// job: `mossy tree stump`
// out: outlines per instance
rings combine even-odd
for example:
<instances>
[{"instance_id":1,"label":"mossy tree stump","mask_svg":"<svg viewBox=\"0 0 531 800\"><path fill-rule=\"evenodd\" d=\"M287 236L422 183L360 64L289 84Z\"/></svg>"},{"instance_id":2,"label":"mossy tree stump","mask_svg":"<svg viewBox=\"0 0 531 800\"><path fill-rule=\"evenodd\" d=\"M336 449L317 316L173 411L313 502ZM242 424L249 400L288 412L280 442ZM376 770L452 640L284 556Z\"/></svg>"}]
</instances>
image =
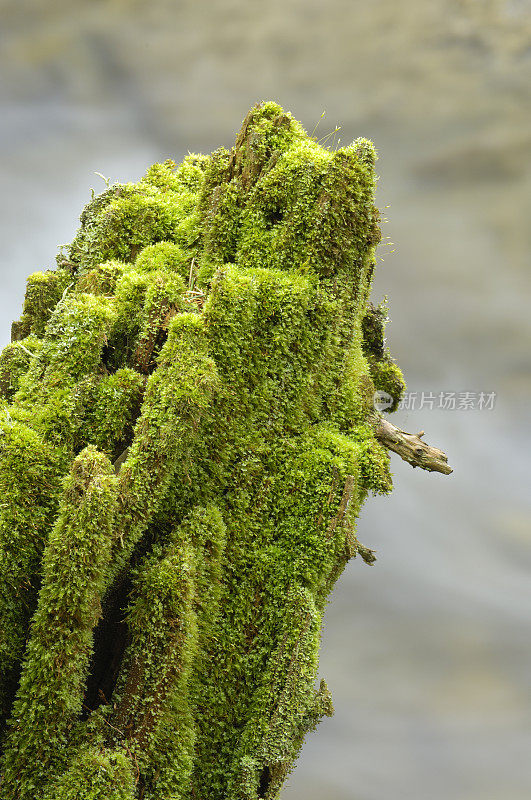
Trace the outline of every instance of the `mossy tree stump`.
<instances>
[{"instance_id":1,"label":"mossy tree stump","mask_svg":"<svg viewBox=\"0 0 531 800\"><path fill-rule=\"evenodd\" d=\"M374 148L365 138L334 152L322 147L275 103L263 103L250 110L233 149L152 166L139 183L112 186L84 209L78 234L55 270L30 275L22 319L13 324L13 341L0 355L0 558L2 750L1 800L251 800L276 798L306 735L333 706L324 680L316 687L320 630L326 597L349 559L358 555L371 564L374 555L356 539L355 519L368 492L387 493L391 487L387 450L373 399L376 388L390 393L395 406L403 389L402 376L383 344L384 314L368 300L380 230L374 200Z\"/></svg>"}]
</instances>

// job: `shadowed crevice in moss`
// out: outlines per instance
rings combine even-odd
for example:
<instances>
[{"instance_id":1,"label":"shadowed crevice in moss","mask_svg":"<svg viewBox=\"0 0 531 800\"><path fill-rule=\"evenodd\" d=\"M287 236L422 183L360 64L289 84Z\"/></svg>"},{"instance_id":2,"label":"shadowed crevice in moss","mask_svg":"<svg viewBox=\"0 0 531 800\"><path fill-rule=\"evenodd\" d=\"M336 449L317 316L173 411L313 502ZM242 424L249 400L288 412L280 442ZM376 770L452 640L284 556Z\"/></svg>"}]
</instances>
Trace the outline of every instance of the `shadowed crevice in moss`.
<instances>
[{"instance_id":1,"label":"shadowed crevice in moss","mask_svg":"<svg viewBox=\"0 0 531 800\"><path fill-rule=\"evenodd\" d=\"M82 718L87 719L91 713L102 705L110 702L116 684L124 653L130 642L130 635L126 620L127 607L132 586L131 579L127 575L122 582L115 585L105 598L102 604L102 615L94 631L93 649L89 666L82 711Z\"/></svg>"},{"instance_id":2,"label":"shadowed crevice in moss","mask_svg":"<svg viewBox=\"0 0 531 800\"><path fill-rule=\"evenodd\" d=\"M375 438L374 388L398 393L404 382L383 344L384 314L368 303L380 232L374 200L376 153L364 138L334 152L322 147L275 102L257 104L247 115L233 149L151 166L140 182L111 187L85 207L74 243L58 258L59 270L31 275L22 319L14 329L14 342L0 354L0 485L7 500L0 505L0 610L5 621L0 651L8 732L3 748L0 800L249 800L276 799L308 732L334 710L325 681L317 687L319 641L326 598L349 560L359 555L369 564L375 556L356 539L356 518L368 493L387 493L392 487L387 453Z\"/></svg>"}]
</instances>

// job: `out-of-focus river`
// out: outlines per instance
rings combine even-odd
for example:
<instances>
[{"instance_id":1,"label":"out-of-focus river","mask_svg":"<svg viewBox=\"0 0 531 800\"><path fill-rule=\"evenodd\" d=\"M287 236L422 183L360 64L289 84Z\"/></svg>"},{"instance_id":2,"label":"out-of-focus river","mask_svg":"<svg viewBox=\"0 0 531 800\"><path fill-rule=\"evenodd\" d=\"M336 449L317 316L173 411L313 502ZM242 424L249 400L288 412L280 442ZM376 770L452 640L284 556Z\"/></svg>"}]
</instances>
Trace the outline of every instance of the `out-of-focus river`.
<instances>
[{"instance_id":1,"label":"out-of-focus river","mask_svg":"<svg viewBox=\"0 0 531 800\"><path fill-rule=\"evenodd\" d=\"M321 668L335 698L336 714L310 736L284 795L285 800L390 800L527 800L531 791L531 511L529 453L531 374L531 275L529 270L531 193L531 4L526 0L450 0L444 4L415 0L331 0L326 7L313 0L274 0L267 4L229 0L216 4L102 1L73 6L62 0L53 3L3 2L0 228L0 344L8 342L10 321L19 314L27 273L52 264L57 244L70 241L91 188L104 189L96 170L116 180L137 179L152 161L230 144L247 109L256 99L277 99L311 130L327 109L318 129L324 136L339 124L342 144L361 134L372 138L381 152L379 202L387 218L373 298L390 295L389 343L416 397L416 409L397 412L394 422L410 430L426 429L426 439L446 449L455 472L450 478L422 473L393 458L396 491L388 498L369 498L359 521L359 538L379 552L374 568L352 561L336 588L326 615ZM438 394L452 392L496 393L495 409L438 409ZM434 408L419 408L422 392L435 394Z\"/></svg>"}]
</instances>

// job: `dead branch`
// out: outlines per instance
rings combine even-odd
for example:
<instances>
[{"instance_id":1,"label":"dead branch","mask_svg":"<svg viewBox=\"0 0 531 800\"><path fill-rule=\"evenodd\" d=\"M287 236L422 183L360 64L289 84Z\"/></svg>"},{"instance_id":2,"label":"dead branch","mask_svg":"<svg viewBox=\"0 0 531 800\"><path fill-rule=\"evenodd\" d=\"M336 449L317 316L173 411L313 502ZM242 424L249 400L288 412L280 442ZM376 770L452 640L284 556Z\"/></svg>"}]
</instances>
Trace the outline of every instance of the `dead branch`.
<instances>
[{"instance_id":1,"label":"dead branch","mask_svg":"<svg viewBox=\"0 0 531 800\"><path fill-rule=\"evenodd\" d=\"M447 464L448 460L446 454L438 448L429 445L423 441L424 431L414 434L408 433L398 428L382 416L377 423L376 438L388 449L396 453L413 467L419 467L428 471L436 471L448 475L454 470Z\"/></svg>"}]
</instances>

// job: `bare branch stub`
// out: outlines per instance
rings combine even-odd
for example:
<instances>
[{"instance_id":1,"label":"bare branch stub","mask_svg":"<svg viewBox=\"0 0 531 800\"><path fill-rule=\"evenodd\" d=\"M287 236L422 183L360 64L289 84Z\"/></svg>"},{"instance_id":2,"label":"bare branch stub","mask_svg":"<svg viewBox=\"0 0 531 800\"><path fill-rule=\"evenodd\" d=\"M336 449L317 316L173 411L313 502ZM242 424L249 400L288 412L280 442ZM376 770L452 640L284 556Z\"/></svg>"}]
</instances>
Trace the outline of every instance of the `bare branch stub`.
<instances>
[{"instance_id":1,"label":"bare branch stub","mask_svg":"<svg viewBox=\"0 0 531 800\"><path fill-rule=\"evenodd\" d=\"M382 417L378 421L375 434L377 439L388 449L398 454L401 458L415 467L419 467L428 471L435 471L447 475L453 472L452 468L448 465L447 455L441 450L428 444L422 440L424 434L423 430L417 434L411 434L400 429L386 419Z\"/></svg>"}]
</instances>

